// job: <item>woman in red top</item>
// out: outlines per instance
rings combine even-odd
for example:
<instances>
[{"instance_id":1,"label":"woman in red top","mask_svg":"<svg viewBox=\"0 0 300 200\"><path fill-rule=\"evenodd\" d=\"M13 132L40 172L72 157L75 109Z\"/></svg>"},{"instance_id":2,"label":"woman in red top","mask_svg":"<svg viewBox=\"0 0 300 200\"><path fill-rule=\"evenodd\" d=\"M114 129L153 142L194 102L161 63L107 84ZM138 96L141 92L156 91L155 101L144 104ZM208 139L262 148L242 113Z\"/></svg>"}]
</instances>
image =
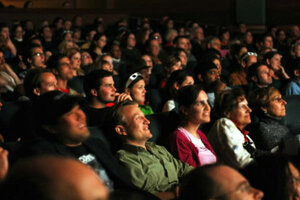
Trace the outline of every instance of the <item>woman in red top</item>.
<instances>
[{"instance_id":1,"label":"woman in red top","mask_svg":"<svg viewBox=\"0 0 300 200\"><path fill-rule=\"evenodd\" d=\"M192 166L197 167L202 166L208 164L215 163L217 160L215 153L207 139L205 135L199 128L200 125L210 122L210 113L211 109L208 102L208 98L204 90L198 85L191 85L181 88L178 92L178 100L181 119L180 125L177 129L172 136L171 150L174 156L178 158L182 161Z\"/></svg>"}]
</instances>

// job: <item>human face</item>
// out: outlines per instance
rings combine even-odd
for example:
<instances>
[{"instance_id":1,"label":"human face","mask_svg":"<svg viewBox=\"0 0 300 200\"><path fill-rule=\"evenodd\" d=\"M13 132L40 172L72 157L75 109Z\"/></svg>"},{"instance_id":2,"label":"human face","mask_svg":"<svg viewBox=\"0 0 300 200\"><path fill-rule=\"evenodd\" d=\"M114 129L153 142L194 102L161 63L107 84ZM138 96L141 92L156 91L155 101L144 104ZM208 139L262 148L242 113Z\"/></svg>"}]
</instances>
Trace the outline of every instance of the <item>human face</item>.
<instances>
[{"instance_id":1,"label":"human face","mask_svg":"<svg viewBox=\"0 0 300 200\"><path fill-rule=\"evenodd\" d=\"M149 53L154 56L158 56L160 52L160 48L159 43L157 40L151 40L149 46Z\"/></svg>"},{"instance_id":2,"label":"human face","mask_svg":"<svg viewBox=\"0 0 300 200\"><path fill-rule=\"evenodd\" d=\"M274 71L279 71L281 67L281 58L280 54L275 54L270 60L270 65Z\"/></svg>"},{"instance_id":3,"label":"human face","mask_svg":"<svg viewBox=\"0 0 300 200\"><path fill-rule=\"evenodd\" d=\"M51 27L45 27L43 30L43 37L47 39L50 38L52 38L52 32L50 28Z\"/></svg>"},{"instance_id":4,"label":"human face","mask_svg":"<svg viewBox=\"0 0 300 200\"><path fill-rule=\"evenodd\" d=\"M108 68L111 70L108 70L112 72L113 70L113 60L111 56L107 55L104 57L103 56L103 60L109 63L110 67Z\"/></svg>"},{"instance_id":5,"label":"human face","mask_svg":"<svg viewBox=\"0 0 300 200\"><path fill-rule=\"evenodd\" d=\"M214 59L213 62L217 67L220 74L221 74L222 70L222 68L221 61L218 59Z\"/></svg>"},{"instance_id":6,"label":"human face","mask_svg":"<svg viewBox=\"0 0 300 200\"><path fill-rule=\"evenodd\" d=\"M286 110L285 106L287 103L282 97L279 91L275 90L277 91L274 91L270 98L270 102L268 104L266 108L267 114L271 116L283 118L286 114Z\"/></svg>"},{"instance_id":7,"label":"human face","mask_svg":"<svg viewBox=\"0 0 300 200\"><path fill-rule=\"evenodd\" d=\"M243 129L249 124L251 123L250 113L253 111L248 107L248 102L245 97L242 101L240 101L234 109L228 113L225 113L226 117L228 118L237 124L238 128Z\"/></svg>"},{"instance_id":8,"label":"human face","mask_svg":"<svg viewBox=\"0 0 300 200\"><path fill-rule=\"evenodd\" d=\"M195 38L201 41L205 40L204 39L204 32L202 28L201 27L197 27L199 28L196 28L195 33Z\"/></svg>"},{"instance_id":9,"label":"human face","mask_svg":"<svg viewBox=\"0 0 300 200\"><path fill-rule=\"evenodd\" d=\"M195 101L188 110L187 112L188 114L188 120L193 123L199 125L210 122L210 113L211 109L208 102L208 98L206 93L202 90L201 90L198 95L197 99Z\"/></svg>"},{"instance_id":10,"label":"human face","mask_svg":"<svg viewBox=\"0 0 300 200\"><path fill-rule=\"evenodd\" d=\"M296 44L294 52L295 52L295 56L296 58L300 57L300 44Z\"/></svg>"},{"instance_id":11,"label":"human face","mask_svg":"<svg viewBox=\"0 0 300 200\"><path fill-rule=\"evenodd\" d=\"M220 73L218 69L216 68L212 68L214 69L211 69L207 72L205 78L204 76L204 80L205 84L209 85L220 79Z\"/></svg>"},{"instance_id":12,"label":"human face","mask_svg":"<svg viewBox=\"0 0 300 200\"><path fill-rule=\"evenodd\" d=\"M249 55L247 59L246 60L246 68L247 68L252 65L252 64L257 63L257 57L253 55Z\"/></svg>"},{"instance_id":13,"label":"human face","mask_svg":"<svg viewBox=\"0 0 300 200\"><path fill-rule=\"evenodd\" d=\"M120 59L122 54L121 49L119 45L113 45L111 51L113 57L117 59Z\"/></svg>"},{"instance_id":14,"label":"human face","mask_svg":"<svg viewBox=\"0 0 300 200\"><path fill-rule=\"evenodd\" d=\"M194 80L192 76L187 76L183 82L181 84L178 89L182 88L182 87L190 85L194 85Z\"/></svg>"},{"instance_id":15,"label":"human face","mask_svg":"<svg viewBox=\"0 0 300 200\"><path fill-rule=\"evenodd\" d=\"M186 66L187 64L187 59L188 61L186 53L184 51L180 51L179 55L178 55L182 63L182 65Z\"/></svg>"},{"instance_id":16,"label":"human face","mask_svg":"<svg viewBox=\"0 0 300 200\"><path fill-rule=\"evenodd\" d=\"M57 89L57 82L56 78L53 73L47 72L42 74L41 75L41 81L39 91L40 95L47 92L52 91Z\"/></svg>"},{"instance_id":17,"label":"human face","mask_svg":"<svg viewBox=\"0 0 300 200\"><path fill-rule=\"evenodd\" d=\"M263 45L265 48L271 48L272 50L273 46L273 40L271 36L268 36L264 38Z\"/></svg>"},{"instance_id":18,"label":"human face","mask_svg":"<svg viewBox=\"0 0 300 200\"><path fill-rule=\"evenodd\" d=\"M175 71L180 70L182 69L181 62L182 61L178 61L175 65L171 66L170 71L169 69L169 73L171 73Z\"/></svg>"},{"instance_id":19,"label":"human face","mask_svg":"<svg viewBox=\"0 0 300 200\"><path fill-rule=\"evenodd\" d=\"M131 48L135 47L136 43L136 39L134 34L129 34L128 38L127 39L127 45L130 49Z\"/></svg>"},{"instance_id":20,"label":"human face","mask_svg":"<svg viewBox=\"0 0 300 200\"><path fill-rule=\"evenodd\" d=\"M104 35L100 37L97 42L97 46L101 49L105 48L103 47L106 46L107 40L106 35L105 37Z\"/></svg>"},{"instance_id":21,"label":"human face","mask_svg":"<svg viewBox=\"0 0 300 200\"><path fill-rule=\"evenodd\" d=\"M146 65L146 66L153 67L153 62L150 56L146 55L142 56L142 59L145 61Z\"/></svg>"},{"instance_id":22,"label":"human face","mask_svg":"<svg viewBox=\"0 0 300 200\"><path fill-rule=\"evenodd\" d=\"M71 65L73 69L78 70L80 69L81 61L81 56L79 52L75 53L71 58Z\"/></svg>"},{"instance_id":23,"label":"human face","mask_svg":"<svg viewBox=\"0 0 300 200\"><path fill-rule=\"evenodd\" d=\"M129 106L125 106L120 110L123 116L124 120L126 124L126 132L127 136L126 140L129 144L144 145L146 141L152 137L149 127L150 122L149 121L145 116L143 112L139 109L138 105L127 105Z\"/></svg>"},{"instance_id":24,"label":"human face","mask_svg":"<svg viewBox=\"0 0 300 200\"><path fill-rule=\"evenodd\" d=\"M86 139L88 138L90 134L88 128L87 129L86 117L85 113L80 109L79 105L74 106L71 110L60 117L57 124L54 128L57 135L58 139L62 142L67 146L76 146L80 144Z\"/></svg>"},{"instance_id":25,"label":"human face","mask_svg":"<svg viewBox=\"0 0 300 200\"><path fill-rule=\"evenodd\" d=\"M9 37L9 28L7 27L3 27L1 30L0 35L2 40L3 39L5 42Z\"/></svg>"},{"instance_id":26,"label":"human face","mask_svg":"<svg viewBox=\"0 0 300 200\"><path fill-rule=\"evenodd\" d=\"M261 200L264 196L262 191L259 190L252 187L249 183L245 177L235 170L229 167L225 166L220 166L210 172L211 177L215 180L214 181L218 183L220 191L220 195L216 195L217 197L215 198L222 197L224 197L221 199L232 200Z\"/></svg>"},{"instance_id":27,"label":"human face","mask_svg":"<svg viewBox=\"0 0 300 200\"><path fill-rule=\"evenodd\" d=\"M162 44L162 38L160 34L160 33L157 32L153 34L153 37L160 43L158 44Z\"/></svg>"},{"instance_id":28,"label":"human face","mask_svg":"<svg viewBox=\"0 0 300 200\"><path fill-rule=\"evenodd\" d=\"M38 48L34 48L31 55L31 59L28 59L29 63L31 64L32 68L43 68L47 67L45 65L45 56L43 51L42 48L36 47Z\"/></svg>"},{"instance_id":29,"label":"human face","mask_svg":"<svg viewBox=\"0 0 300 200\"><path fill-rule=\"evenodd\" d=\"M178 40L177 46L183 49L187 52L189 51L189 43L188 39L184 38L182 38Z\"/></svg>"},{"instance_id":30,"label":"human face","mask_svg":"<svg viewBox=\"0 0 300 200\"><path fill-rule=\"evenodd\" d=\"M112 76L110 76L102 78L100 87L99 88L97 92L97 98L100 102L104 102L106 103L115 101L116 89L114 86L114 82Z\"/></svg>"},{"instance_id":31,"label":"human face","mask_svg":"<svg viewBox=\"0 0 300 200\"><path fill-rule=\"evenodd\" d=\"M68 57L64 57L60 59L57 74L59 78L59 79L66 80L71 80L73 77L73 73L72 68L70 63L70 59Z\"/></svg>"},{"instance_id":32,"label":"human face","mask_svg":"<svg viewBox=\"0 0 300 200\"><path fill-rule=\"evenodd\" d=\"M270 69L265 65L262 65L258 68L257 73L257 84L260 86L267 86L272 83L272 77L270 73Z\"/></svg>"},{"instance_id":33,"label":"human face","mask_svg":"<svg viewBox=\"0 0 300 200\"><path fill-rule=\"evenodd\" d=\"M130 94L133 100L139 104L141 105L144 104L145 100L146 91L145 86L145 81L142 79L140 80L134 84L134 85L130 90Z\"/></svg>"},{"instance_id":34,"label":"human face","mask_svg":"<svg viewBox=\"0 0 300 200\"><path fill-rule=\"evenodd\" d=\"M24 38L23 37L24 32L22 26L18 26L15 30L15 34L14 32L15 36L15 38L22 39L20 38Z\"/></svg>"},{"instance_id":35,"label":"human face","mask_svg":"<svg viewBox=\"0 0 300 200\"><path fill-rule=\"evenodd\" d=\"M87 52L82 52L81 55L81 62L83 66L87 66L93 64L93 61L89 53Z\"/></svg>"},{"instance_id":36,"label":"human face","mask_svg":"<svg viewBox=\"0 0 300 200\"><path fill-rule=\"evenodd\" d=\"M247 44L252 44L253 40L253 37L251 32L247 32L246 35L246 39L245 37L246 43Z\"/></svg>"},{"instance_id":37,"label":"human face","mask_svg":"<svg viewBox=\"0 0 300 200\"><path fill-rule=\"evenodd\" d=\"M214 39L211 43L211 48L213 48L219 51L221 50L221 43L219 39L218 38Z\"/></svg>"}]
</instances>

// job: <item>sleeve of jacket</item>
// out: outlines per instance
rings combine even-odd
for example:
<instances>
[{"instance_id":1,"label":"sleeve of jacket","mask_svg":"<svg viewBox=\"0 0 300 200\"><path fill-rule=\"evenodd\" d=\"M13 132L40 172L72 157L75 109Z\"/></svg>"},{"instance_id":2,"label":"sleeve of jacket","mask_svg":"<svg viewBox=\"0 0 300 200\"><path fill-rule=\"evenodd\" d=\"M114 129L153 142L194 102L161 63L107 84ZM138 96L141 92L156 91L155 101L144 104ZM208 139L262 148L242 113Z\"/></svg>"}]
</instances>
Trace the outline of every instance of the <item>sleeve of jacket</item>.
<instances>
[{"instance_id":1,"label":"sleeve of jacket","mask_svg":"<svg viewBox=\"0 0 300 200\"><path fill-rule=\"evenodd\" d=\"M178 130L177 130L173 133L172 144L172 152L175 156L177 158L183 162L184 162L194 167L198 167L196 166L200 164L194 159L198 158L194 155L191 145L192 145L182 133Z\"/></svg>"}]
</instances>

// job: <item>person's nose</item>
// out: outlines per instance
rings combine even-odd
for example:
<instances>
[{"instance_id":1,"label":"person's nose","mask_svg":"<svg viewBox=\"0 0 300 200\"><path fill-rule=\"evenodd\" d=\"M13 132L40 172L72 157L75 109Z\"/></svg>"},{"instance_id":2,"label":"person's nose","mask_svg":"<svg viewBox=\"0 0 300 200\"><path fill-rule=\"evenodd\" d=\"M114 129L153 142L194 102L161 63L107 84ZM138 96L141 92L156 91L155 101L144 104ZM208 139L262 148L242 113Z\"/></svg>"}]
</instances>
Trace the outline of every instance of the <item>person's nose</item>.
<instances>
[{"instance_id":1,"label":"person's nose","mask_svg":"<svg viewBox=\"0 0 300 200\"><path fill-rule=\"evenodd\" d=\"M254 200L261 200L263 198L264 194L261 190L257 189L252 187L251 189L252 189Z\"/></svg>"}]
</instances>

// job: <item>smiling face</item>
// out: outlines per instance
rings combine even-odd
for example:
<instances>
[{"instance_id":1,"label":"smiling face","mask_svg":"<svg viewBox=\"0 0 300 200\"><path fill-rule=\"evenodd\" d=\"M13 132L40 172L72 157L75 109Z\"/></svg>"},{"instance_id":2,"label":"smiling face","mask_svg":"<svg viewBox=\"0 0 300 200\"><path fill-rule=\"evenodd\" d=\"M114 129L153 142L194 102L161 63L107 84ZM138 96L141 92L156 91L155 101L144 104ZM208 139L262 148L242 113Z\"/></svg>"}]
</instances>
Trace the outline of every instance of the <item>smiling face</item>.
<instances>
[{"instance_id":1,"label":"smiling face","mask_svg":"<svg viewBox=\"0 0 300 200\"><path fill-rule=\"evenodd\" d=\"M191 106L191 107L187 109L186 114L188 118L188 121L192 122L195 124L201 124L210 122L210 113L211 109L208 102L208 98L206 93L202 90L201 90L198 95L197 99L195 101Z\"/></svg>"},{"instance_id":2,"label":"smiling face","mask_svg":"<svg viewBox=\"0 0 300 200\"><path fill-rule=\"evenodd\" d=\"M89 137L90 134L88 128L87 129L86 117L85 113L80 109L79 105L77 105L74 107L68 112L63 115L58 119L58 123L54 126L55 134L56 132L56 137L67 146L75 146L79 144Z\"/></svg>"},{"instance_id":3,"label":"smiling face","mask_svg":"<svg viewBox=\"0 0 300 200\"><path fill-rule=\"evenodd\" d=\"M242 99L233 110L227 113L225 113L225 116L237 124L238 128L243 129L249 124L251 123L250 113L253 111L248 107L248 100L247 102L246 98L242 98Z\"/></svg>"},{"instance_id":4,"label":"smiling face","mask_svg":"<svg viewBox=\"0 0 300 200\"><path fill-rule=\"evenodd\" d=\"M139 109L138 105L128 105L121 108L120 113L122 113L124 120L126 124L124 128L125 128L125 132L126 142L130 144L140 145L144 145L146 141L152 137L149 127L150 122L149 121L145 116L143 112Z\"/></svg>"}]
</instances>

